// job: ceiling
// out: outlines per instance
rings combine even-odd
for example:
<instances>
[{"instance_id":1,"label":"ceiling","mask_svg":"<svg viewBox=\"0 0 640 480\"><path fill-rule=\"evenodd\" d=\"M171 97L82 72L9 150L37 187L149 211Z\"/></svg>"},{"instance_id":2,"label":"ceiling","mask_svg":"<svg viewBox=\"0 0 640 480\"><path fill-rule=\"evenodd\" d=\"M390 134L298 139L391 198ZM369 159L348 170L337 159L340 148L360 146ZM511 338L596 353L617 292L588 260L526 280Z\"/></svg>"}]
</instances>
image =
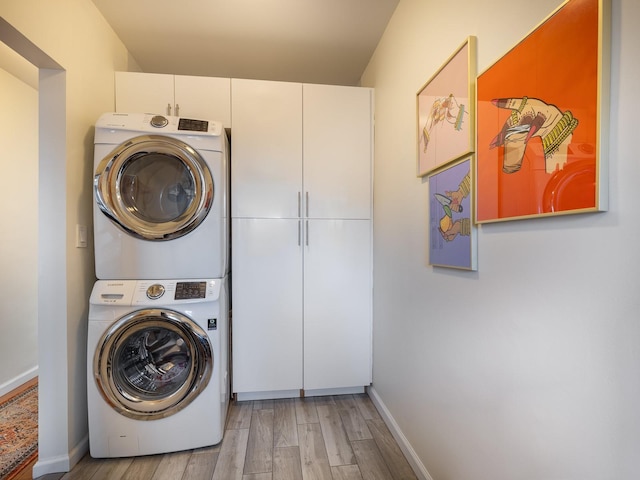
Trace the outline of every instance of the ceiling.
<instances>
[{"instance_id":1,"label":"ceiling","mask_svg":"<svg viewBox=\"0 0 640 480\"><path fill-rule=\"evenodd\" d=\"M114 30L144 72L243 78L329 84L357 85L399 0L92 0Z\"/></svg>"}]
</instances>

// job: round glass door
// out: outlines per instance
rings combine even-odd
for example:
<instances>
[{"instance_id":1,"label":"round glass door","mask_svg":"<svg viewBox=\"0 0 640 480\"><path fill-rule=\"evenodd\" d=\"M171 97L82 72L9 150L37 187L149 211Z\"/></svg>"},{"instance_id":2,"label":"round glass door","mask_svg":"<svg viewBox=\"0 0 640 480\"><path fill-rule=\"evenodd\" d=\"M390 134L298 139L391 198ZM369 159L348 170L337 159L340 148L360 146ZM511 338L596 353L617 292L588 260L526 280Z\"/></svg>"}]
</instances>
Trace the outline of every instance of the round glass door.
<instances>
[{"instance_id":1,"label":"round glass door","mask_svg":"<svg viewBox=\"0 0 640 480\"><path fill-rule=\"evenodd\" d=\"M154 135L144 135L132 139L117 148L103 159L96 170L94 181L96 200L101 211L126 232L139 238L149 240L172 240L190 232L202 222L210 210L214 196L212 175L203 158L189 145L173 138Z\"/></svg>"},{"instance_id":2,"label":"round glass door","mask_svg":"<svg viewBox=\"0 0 640 480\"><path fill-rule=\"evenodd\" d=\"M160 309L146 309L129 314L113 324L101 338L94 356L94 374L99 390L107 402L123 415L138 419L155 419L172 415L188 405L207 385L211 376L213 363L212 349L205 331L187 317L175 311Z\"/></svg>"}]
</instances>

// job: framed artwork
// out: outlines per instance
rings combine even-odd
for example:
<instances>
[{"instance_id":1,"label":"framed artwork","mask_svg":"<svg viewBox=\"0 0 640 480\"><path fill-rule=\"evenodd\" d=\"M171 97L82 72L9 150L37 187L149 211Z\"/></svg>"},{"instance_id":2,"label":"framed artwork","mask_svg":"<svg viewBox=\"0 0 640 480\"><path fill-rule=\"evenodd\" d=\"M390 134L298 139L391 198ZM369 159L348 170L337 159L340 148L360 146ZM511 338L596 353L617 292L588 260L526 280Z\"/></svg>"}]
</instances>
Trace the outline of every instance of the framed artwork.
<instances>
[{"instance_id":1,"label":"framed artwork","mask_svg":"<svg viewBox=\"0 0 640 480\"><path fill-rule=\"evenodd\" d=\"M460 158L474 151L475 121L476 38L471 36L462 44L435 74L417 93L417 176L421 177L452 161Z\"/></svg>"},{"instance_id":2,"label":"framed artwork","mask_svg":"<svg viewBox=\"0 0 640 480\"><path fill-rule=\"evenodd\" d=\"M472 166L473 155L450 164L428 177L429 191L429 265L470 270L477 270L477 229L472 218L473 211L472 204L473 197Z\"/></svg>"},{"instance_id":3,"label":"framed artwork","mask_svg":"<svg viewBox=\"0 0 640 480\"><path fill-rule=\"evenodd\" d=\"M607 210L606 126L608 122L608 102L609 0L567 0L535 29L477 78L476 221L482 223L534 217Z\"/></svg>"}]
</instances>

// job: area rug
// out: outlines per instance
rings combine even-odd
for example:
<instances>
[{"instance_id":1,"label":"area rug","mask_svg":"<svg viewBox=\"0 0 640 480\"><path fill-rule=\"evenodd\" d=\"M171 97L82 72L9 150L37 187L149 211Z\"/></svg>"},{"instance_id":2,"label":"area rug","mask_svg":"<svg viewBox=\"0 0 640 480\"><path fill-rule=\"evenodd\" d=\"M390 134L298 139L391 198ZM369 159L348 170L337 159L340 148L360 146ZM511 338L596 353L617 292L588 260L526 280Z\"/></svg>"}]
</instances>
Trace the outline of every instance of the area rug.
<instances>
[{"instance_id":1,"label":"area rug","mask_svg":"<svg viewBox=\"0 0 640 480\"><path fill-rule=\"evenodd\" d=\"M37 384L0 405L0 480L11 480L28 464L38 455L38 389Z\"/></svg>"}]
</instances>

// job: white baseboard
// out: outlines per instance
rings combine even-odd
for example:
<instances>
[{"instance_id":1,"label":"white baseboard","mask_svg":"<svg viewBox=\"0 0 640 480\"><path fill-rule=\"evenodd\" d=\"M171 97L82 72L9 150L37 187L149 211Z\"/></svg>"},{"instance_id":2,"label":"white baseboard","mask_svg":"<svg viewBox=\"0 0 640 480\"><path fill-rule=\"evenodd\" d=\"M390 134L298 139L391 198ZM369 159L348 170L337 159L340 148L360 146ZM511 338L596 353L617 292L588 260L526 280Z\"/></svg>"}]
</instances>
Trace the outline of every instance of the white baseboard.
<instances>
[{"instance_id":1,"label":"white baseboard","mask_svg":"<svg viewBox=\"0 0 640 480\"><path fill-rule=\"evenodd\" d=\"M71 451L69 455L70 459L69 461L70 465L70 468L73 468L85 455L89 450L89 437L88 432L80 441Z\"/></svg>"},{"instance_id":2,"label":"white baseboard","mask_svg":"<svg viewBox=\"0 0 640 480\"><path fill-rule=\"evenodd\" d=\"M308 390L304 390L304 396L307 397L337 395L358 394L365 393L365 386L360 386L358 387L348 387L342 388L324 389Z\"/></svg>"},{"instance_id":3,"label":"white baseboard","mask_svg":"<svg viewBox=\"0 0 640 480\"><path fill-rule=\"evenodd\" d=\"M46 474L67 472L70 471L69 455L62 455L51 458L41 458L39 457L33 468L32 478L38 478Z\"/></svg>"},{"instance_id":4,"label":"white baseboard","mask_svg":"<svg viewBox=\"0 0 640 480\"><path fill-rule=\"evenodd\" d=\"M301 390L284 390L280 391L245 392L236 393L236 400L239 401L264 400L276 399L299 398L301 395ZM355 387L350 387L326 389L304 390L304 396L307 397L335 395L356 394L365 393L365 386L357 386Z\"/></svg>"},{"instance_id":5,"label":"white baseboard","mask_svg":"<svg viewBox=\"0 0 640 480\"><path fill-rule=\"evenodd\" d=\"M48 474L69 472L84 456L88 452L89 446L89 438L87 433L71 451L68 455L63 455L49 459L44 458L39 458L33 468L32 478L37 478Z\"/></svg>"},{"instance_id":6,"label":"white baseboard","mask_svg":"<svg viewBox=\"0 0 640 480\"><path fill-rule=\"evenodd\" d=\"M367 392L372 401L383 418L386 424L415 473L420 480L433 480L424 465L419 458L411 445L400 429L400 428L378 394L373 386L367 388Z\"/></svg>"},{"instance_id":7,"label":"white baseboard","mask_svg":"<svg viewBox=\"0 0 640 480\"><path fill-rule=\"evenodd\" d=\"M266 400L271 399L278 399L295 398L300 396L300 390L283 390L281 391L275 391L253 392L242 392L236 393L236 400L239 401Z\"/></svg>"},{"instance_id":8,"label":"white baseboard","mask_svg":"<svg viewBox=\"0 0 640 480\"><path fill-rule=\"evenodd\" d=\"M0 385L0 397L8 393L27 382L38 376L38 365Z\"/></svg>"}]
</instances>

